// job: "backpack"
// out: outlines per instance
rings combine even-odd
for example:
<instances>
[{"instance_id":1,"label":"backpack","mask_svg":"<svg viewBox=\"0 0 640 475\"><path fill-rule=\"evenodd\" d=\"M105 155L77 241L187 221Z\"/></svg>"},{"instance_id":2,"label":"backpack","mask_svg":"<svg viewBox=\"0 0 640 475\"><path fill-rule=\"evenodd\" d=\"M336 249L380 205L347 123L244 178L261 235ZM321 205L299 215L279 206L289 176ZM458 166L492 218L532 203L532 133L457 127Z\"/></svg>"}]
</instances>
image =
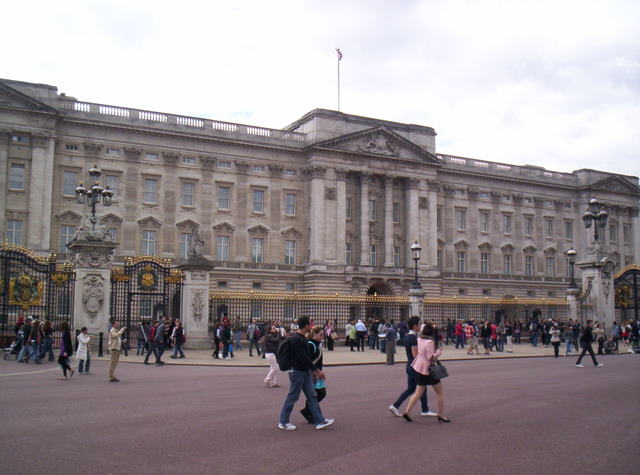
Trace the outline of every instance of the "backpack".
<instances>
[{"instance_id":1,"label":"backpack","mask_svg":"<svg viewBox=\"0 0 640 475\"><path fill-rule=\"evenodd\" d=\"M293 337L288 337L281 343L278 349L276 357L279 368L282 371L289 371L292 367L292 356L291 341Z\"/></svg>"},{"instance_id":2,"label":"backpack","mask_svg":"<svg viewBox=\"0 0 640 475\"><path fill-rule=\"evenodd\" d=\"M254 338L255 340L259 340L261 336L261 334L260 329L256 326L255 330L254 331Z\"/></svg>"},{"instance_id":3,"label":"backpack","mask_svg":"<svg viewBox=\"0 0 640 475\"><path fill-rule=\"evenodd\" d=\"M149 338L151 342L155 341L156 328L154 325L150 330L150 336Z\"/></svg>"}]
</instances>

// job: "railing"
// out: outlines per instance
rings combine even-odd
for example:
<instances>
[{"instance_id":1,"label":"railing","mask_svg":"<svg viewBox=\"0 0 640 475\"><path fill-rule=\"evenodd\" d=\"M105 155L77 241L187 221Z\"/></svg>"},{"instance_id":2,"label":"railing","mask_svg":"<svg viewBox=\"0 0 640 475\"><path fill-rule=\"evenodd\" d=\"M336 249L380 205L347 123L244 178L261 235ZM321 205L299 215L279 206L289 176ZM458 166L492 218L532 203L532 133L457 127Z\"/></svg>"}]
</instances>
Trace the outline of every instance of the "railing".
<instances>
[{"instance_id":1,"label":"railing","mask_svg":"<svg viewBox=\"0 0 640 475\"><path fill-rule=\"evenodd\" d=\"M307 135L303 133L254 126L200 118L176 115L152 111L141 110L94 103L82 102L66 99L59 99L62 109L66 111L71 115L78 114L82 116L98 116L108 120L124 120L131 123L138 124L142 122L146 125L166 128L185 129L183 128L195 129L213 135L228 134L265 139L272 141L285 142L304 143Z\"/></svg>"},{"instance_id":2,"label":"railing","mask_svg":"<svg viewBox=\"0 0 640 475\"><path fill-rule=\"evenodd\" d=\"M441 272L441 278L455 278L481 280L502 280L523 281L542 282L565 283L569 283L569 278L565 277L534 276L519 275L497 274L467 273L455 272Z\"/></svg>"}]
</instances>

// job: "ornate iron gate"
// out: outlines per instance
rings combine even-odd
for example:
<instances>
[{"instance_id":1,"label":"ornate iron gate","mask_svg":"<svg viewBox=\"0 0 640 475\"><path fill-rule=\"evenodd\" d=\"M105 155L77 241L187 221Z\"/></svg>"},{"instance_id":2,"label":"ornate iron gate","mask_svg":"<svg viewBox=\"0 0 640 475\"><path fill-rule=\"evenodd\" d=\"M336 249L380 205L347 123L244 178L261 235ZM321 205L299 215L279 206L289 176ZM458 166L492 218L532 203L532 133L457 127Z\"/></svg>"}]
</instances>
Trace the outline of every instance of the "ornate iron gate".
<instances>
[{"instance_id":1,"label":"ornate iron gate","mask_svg":"<svg viewBox=\"0 0 640 475\"><path fill-rule=\"evenodd\" d=\"M0 245L0 342L4 346L14 338L16 323L20 317L34 316L41 320L48 318L57 330L63 321L73 322L73 294L75 274L70 264L56 264L56 254L43 257L25 247L5 243Z\"/></svg>"},{"instance_id":2,"label":"ornate iron gate","mask_svg":"<svg viewBox=\"0 0 640 475\"><path fill-rule=\"evenodd\" d=\"M640 266L636 265L630 265L621 270L615 277L614 283L615 293L615 304L617 312L620 317L615 320L622 321L636 320L640 318Z\"/></svg>"},{"instance_id":3,"label":"ornate iron gate","mask_svg":"<svg viewBox=\"0 0 640 475\"><path fill-rule=\"evenodd\" d=\"M136 335L132 332L141 320L155 320L166 317L178 319L181 317L181 301L183 273L176 269L172 269L170 260L144 256L146 257L125 258L124 266L112 268L111 277L111 296L110 311L112 319L120 322L122 326L126 326L128 339Z\"/></svg>"}]
</instances>

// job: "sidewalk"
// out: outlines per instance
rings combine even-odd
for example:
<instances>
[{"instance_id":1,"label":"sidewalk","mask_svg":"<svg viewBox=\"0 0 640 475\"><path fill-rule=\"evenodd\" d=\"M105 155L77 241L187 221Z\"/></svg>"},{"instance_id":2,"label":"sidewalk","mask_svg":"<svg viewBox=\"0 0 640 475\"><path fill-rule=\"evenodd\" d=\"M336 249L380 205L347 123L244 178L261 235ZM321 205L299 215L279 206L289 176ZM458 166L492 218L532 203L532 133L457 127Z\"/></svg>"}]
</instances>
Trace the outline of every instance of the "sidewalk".
<instances>
[{"instance_id":1,"label":"sidewalk","mask_svg":"<svg viewBox=\"0 0 640 475\"><path fill-rule=\"evenodd\" d=\"M206 350L185 350L186 357L182 359L171 359L169 350L164 353L163 360L166 364L175 365L223 366L236 367L267 367L268 363L254 352L254 356L250 358L246 346L240 351L234 351L235 356L232 360L212 359L212 349ZM441 360L464 360L506 358L553 357L553 346L546 348L541 345L534 347L529 342L518 345L513 345L514 352L491 352L491 356L475 355L466 355L466 349L455 349L452 343L445 347ZM323 362L327 366L386 364L386 355L377 350L371 350L366 348L364 352L351 351L340 341L333 352L323 349ZM135 349L126 357L122 355L119 362L143 364L144 356L135 356ZM405 347L397 347L395 358L396 364L406 364ZM106 354L103 358L98 358L93 351L92 360L108 360L110 355ZM560 349L560 356L564 355L564 343ZM149 361L153 363L155 361L152 355ZM571 355L577 357L577 352Z\"/></svg>"}]
</instances>

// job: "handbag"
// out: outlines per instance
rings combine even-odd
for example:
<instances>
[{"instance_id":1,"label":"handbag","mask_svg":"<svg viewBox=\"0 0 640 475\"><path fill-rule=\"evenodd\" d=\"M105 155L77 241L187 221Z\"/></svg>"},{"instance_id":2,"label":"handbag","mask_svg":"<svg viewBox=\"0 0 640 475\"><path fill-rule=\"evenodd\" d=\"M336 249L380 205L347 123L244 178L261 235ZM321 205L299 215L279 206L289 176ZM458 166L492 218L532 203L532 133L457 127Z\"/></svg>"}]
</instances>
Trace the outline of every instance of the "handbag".
<instances>
[{"instance_id":1,"label":"handbag","mask_svg":"<svg viewBox=\"0 0 640 475\"><path fill-rule=\"evenodd\" d=\"M437 359L433 359L428 369L430 375L435 379L440 380L449 376L448 372L445 366Z\"/></svg>"}]
</instances>

